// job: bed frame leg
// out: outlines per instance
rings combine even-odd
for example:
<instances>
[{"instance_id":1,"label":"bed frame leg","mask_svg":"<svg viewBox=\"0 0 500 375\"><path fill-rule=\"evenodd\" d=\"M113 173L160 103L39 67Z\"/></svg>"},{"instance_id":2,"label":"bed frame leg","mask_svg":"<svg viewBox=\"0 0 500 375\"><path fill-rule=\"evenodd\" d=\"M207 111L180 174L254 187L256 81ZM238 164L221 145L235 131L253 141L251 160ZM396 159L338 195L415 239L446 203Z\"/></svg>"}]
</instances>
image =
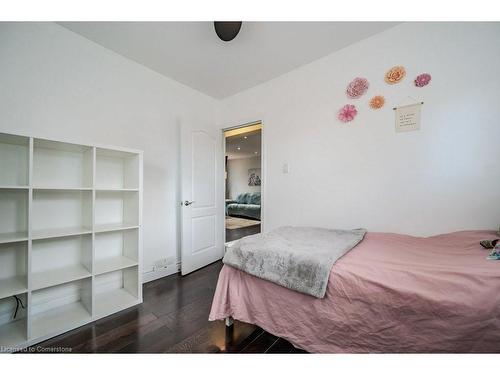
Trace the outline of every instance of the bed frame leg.
<instances>
[{"instance_id":1,"label":"bed frame leg","mask_svg":"<svg viewBox=\"0 0 500 375\"><path fill-rule=\"evenodd\" d=\"M234 320L230 317L226 317L225 320L225 327L226 325L225 334L225 340L226 344L231 344L233 340L233 336Z\"/></svg>"}]
</instances>

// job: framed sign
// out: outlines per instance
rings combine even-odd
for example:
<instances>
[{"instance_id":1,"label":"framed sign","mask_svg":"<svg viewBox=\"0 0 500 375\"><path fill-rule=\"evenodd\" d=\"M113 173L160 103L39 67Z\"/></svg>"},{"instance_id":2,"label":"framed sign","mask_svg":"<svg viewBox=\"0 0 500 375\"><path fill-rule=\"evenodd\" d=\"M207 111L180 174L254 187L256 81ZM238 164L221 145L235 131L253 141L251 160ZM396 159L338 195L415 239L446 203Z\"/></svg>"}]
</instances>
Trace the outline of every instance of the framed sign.
<instances>
[{"instance_id":1,"label":"framed sign","mask_svg":"<svg viewBox=\"0 0 500 375\"><path fill-rule=\"evenodd\" d=\"M395 132L401 132L419 130L421 126L421 109L423 102L407 105L394 108L395 112Z\"/></svg>"}]
</instances>

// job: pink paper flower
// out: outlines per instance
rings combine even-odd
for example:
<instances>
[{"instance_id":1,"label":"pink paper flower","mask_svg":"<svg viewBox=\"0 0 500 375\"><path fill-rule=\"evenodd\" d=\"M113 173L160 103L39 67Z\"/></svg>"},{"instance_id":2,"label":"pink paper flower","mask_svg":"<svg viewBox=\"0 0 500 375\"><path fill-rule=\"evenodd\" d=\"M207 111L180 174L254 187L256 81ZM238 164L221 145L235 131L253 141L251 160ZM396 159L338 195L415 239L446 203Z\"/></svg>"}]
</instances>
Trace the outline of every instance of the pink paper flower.
<instances>
[{"instance_id":1,"label":"pink paper flower","mask_svg":"<svg viewBox=\"0 0 500 375\"><path fill-rule=\"evenodd\" d=\"M416 87L423 87L429 84L431 80L431 75L427 73L424 73L417 76L414 81Z\"/></svg>"},{"instance_id":2,"label":"pink paper flower","mask_svg":"<svg viewBox=\"0 0 500 375\"><path fill-rule=\"evenodd\" d=\"M357 77L352 81L351 81L347 87L346 92L348 97L351 98L358 98L364 94L368 89L369 88L369 84L368 80L364 78Z\"/></svg>"},{"instance_id":3,"label":"pink paper flower","mask_svg":"<svg viewBox=\"0 0 500 375\"><path fill-rule=\"evenodd\" d=\"M339 110L338 115L338 119L343 122L348 122L353 121L357 114L357 110L354 105L346 104Z\"/></svg>"}]
</instances>

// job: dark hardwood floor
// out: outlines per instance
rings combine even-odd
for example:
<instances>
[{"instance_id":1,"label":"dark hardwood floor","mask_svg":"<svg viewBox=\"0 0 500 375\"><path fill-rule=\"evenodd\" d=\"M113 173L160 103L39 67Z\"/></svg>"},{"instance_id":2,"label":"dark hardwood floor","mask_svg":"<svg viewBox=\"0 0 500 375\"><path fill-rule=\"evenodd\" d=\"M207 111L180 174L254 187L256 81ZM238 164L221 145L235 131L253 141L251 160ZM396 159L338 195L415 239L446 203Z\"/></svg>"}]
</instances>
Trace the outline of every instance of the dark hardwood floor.
<instances>
[{"instance_id":1,"label":"dark hardwood floor","mask_svg":"<svg viewBox=\"0 0 500 375\"><path fill-rule=\"evenodd\" d=\"M217 262L186 276L173 275L143 285L143 304L105 318L36 345L44 351L48 348L69 347L73 353L254 353L299 353L304 352L295 348L287 341L276 337L255 326L237 321L234 324L230 339L226 338L225 322L209 322L208 317L219 272L222 266L222 262Z\"/></svg>"},{"instance_id":2,"label":"dark hardwood floor","mask_svg":"<svg viewBox=\"0 0 500 375\"><path fill-rule=\"evenodd\" d=\"M260 224L256 224L258 225L254 225L247 227L235 229L226 229L226 242L230 242L241 238L246 236L255 234L260 233Z\"/></svg>"}]
</instances>

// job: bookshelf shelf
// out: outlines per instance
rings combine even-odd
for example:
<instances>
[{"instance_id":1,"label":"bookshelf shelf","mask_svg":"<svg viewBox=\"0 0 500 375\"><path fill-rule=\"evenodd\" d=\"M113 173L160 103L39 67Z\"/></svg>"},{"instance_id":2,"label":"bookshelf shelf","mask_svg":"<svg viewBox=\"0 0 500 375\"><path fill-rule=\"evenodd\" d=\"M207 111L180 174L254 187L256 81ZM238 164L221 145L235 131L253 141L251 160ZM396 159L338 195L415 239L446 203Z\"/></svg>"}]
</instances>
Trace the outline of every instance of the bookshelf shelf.
<instances>
[{"instance_id":1,"label":"bookshelf shelf","mask_svg":"<svg viewBox=\"0 0 500 375\"><path fill-rule=\"evenodd\" d=\"M0 244L17 242L24 241L28 240L28 233L27 231L24 231L20 232L15 232L1 233L0 236Z\"/></svg>"},{"instance_id":2,"label":"bookshelf shelf","mask_svg":"<svg viewBox=\"0 0 500 375\"><path fill-rule=\"evenodd\" d=\"M23 276L16 276L0 280L0 299L20 294L27 292L27 287L26 278Z\"/></svg>"}]
</instances>

